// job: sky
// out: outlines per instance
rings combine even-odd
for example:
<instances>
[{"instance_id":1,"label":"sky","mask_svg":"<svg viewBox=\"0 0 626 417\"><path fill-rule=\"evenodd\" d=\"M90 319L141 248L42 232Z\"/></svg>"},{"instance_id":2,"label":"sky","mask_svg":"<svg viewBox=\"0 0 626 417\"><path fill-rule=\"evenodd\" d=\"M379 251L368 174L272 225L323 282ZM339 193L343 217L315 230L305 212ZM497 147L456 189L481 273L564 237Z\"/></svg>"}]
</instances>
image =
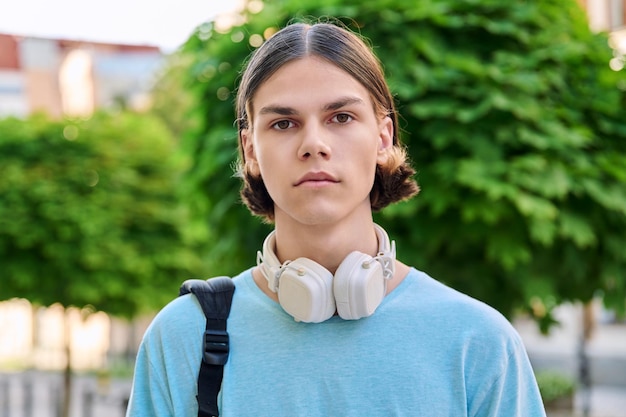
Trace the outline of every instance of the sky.
<instances>
[{"instance_id":1,"label":"sky","mask_svg":"<svg viewBox=\"0 0 626 417\"><path fill-rule=\"evenodd\" d=\"M165 52L172 51L185 42L196 26L221 14L234 10L242 0L6 0L0 10L0 33L6 33L27 36L129 44L144 44L158 46Z\"/></svg>"}]
</instances>

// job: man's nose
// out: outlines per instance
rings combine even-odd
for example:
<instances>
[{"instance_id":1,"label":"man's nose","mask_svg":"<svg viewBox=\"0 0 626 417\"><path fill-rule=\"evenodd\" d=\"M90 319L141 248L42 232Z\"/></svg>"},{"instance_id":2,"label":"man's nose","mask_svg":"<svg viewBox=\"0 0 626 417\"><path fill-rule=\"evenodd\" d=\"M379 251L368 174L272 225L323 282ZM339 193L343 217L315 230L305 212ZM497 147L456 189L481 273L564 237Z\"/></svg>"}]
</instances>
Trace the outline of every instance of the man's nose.
<instances>
[{"instance_id":1,"label":"man's nose","mask_svg":"<svg viewBox=\"0 0 626 417\"><path fill-rule=\"evenodd\" d=\"M318 123L309 123L301 130L301 142L298 151L298 157L303 160L312 157L317 157L328 158L331 154L331 150L328 141L328 132Z\"/></svg>"}]
</instances>

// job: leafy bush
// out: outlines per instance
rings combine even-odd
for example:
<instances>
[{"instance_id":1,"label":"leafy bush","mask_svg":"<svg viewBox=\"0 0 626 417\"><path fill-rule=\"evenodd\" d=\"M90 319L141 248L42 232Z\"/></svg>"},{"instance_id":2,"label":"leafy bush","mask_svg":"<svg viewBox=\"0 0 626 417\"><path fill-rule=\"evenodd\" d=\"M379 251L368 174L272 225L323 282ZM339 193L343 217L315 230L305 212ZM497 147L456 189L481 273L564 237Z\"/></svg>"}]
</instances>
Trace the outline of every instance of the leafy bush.
<instances>
[{"instance_id":1,"label":"leafy bush","mask_svg":"<svg viewBox=\"0 0 626 417\"><path fill-rule=\"evenodd\" d=\"M555 371L541 371L536 374L537 381L544 404L548 405L562 399L572 399L577 387L575 379Z\"/></svg>"}]
</instances>

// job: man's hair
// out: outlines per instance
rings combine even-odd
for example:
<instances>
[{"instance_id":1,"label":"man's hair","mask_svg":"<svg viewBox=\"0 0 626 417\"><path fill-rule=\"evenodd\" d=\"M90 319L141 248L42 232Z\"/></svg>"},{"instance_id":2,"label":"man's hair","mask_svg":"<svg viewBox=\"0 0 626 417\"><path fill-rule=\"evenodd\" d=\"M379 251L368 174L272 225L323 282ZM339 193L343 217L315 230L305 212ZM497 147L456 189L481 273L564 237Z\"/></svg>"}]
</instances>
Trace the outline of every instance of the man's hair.
<instances>
[{"instance_id":1,"label":"man's hair","mask_svg":"<svg viewBox=\"0 0 626 417\"><path fill-rule=\"evenodd\" d=\"M306 24L302 23L294 23L277 32L255 51L250 58L243 73L239 86L236 105L237 123L239 134L239 160L237 166L237 174L243 181L241 192L242 199L252 213L261 217L268 222L274 222L274 203L269 194L261 177L253 175L246 167L245 158L242 146L242 130L252 128L253 103L254 95L263 83L284 65L295 60L311 56L325 60L348 73L367 89L373 103L375 113L380 117L390 117L393 123L393 146L387 163L376 167L375 179L370 195L372 211L378 211L392 203L407 199L419 192L419 188L412 176L416 173L408 161L405 149L398 137L398 119L393 98L386 83L381 65L369 46L356 34L335 24L327 23Z\"/></svg>"}]
</instances>

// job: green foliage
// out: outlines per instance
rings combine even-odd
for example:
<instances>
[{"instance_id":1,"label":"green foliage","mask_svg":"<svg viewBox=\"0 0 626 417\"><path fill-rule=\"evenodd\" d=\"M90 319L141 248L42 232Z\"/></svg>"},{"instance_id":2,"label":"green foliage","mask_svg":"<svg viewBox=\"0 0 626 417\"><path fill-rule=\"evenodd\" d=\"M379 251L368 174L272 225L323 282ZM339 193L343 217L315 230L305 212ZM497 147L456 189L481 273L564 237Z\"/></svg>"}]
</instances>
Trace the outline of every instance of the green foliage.
<instances>
[{"instance_id":1,"label":"green foliage","mask_svg":"<svg viewBox=\"0 0 626 417\"><path fill-rule=\"evenodd\" d=\"M236 155L237 134L234 125L233 97L240 67L253 48L250 41L303 16L336 16L369 39L385 67L391 88L397 95L404 137L417 170L422 193L411 201L389 207L376 217L396 240L400 258L443 281L490 304L507 315L524 306L547 327L551 322L550 309L564 300L588 300L600 290L609 305L623 312L626 293L626 144L625 93L617 87L624 76L608 69L611 54L605 35L592 35L576 0L545 0L530 2L503 2L498 0L380 1L334 0L267 0L261 13L245 13L244 24L220 31L211 22L200 27L181 52L194 57L185 80L196 101L193 111L201 122L184 145L195 160L186 177L187 194L198 214L205 217L215 241L208 256L222 273L233 274L250 265L268 228L252 218L238 201L238 181L230 176Z\"/></svg>"},{"instance_id":2,"label":"green foliage","mask_svg":"<svg viewBox=\"0 0 626 417\"><path fill-rule=\"evenodd\" d=\"M151 91L152 102L150 113L164 122L172 133L176 141L180 141L186 132L195 129L194 124L194 119L190 115L188 110L194 103L190 93L183 85L184 73L191 61L191 57L178 54L172 54L166 58L166 64L158 78L158 81Z\"/></svg>"},{"instance_id":3,"label":"green foliage","mask_svg":"<svg viewBox=\"0 0 626 417\"><path fill-rule=\"evenodd\" d=\"M24 120L9 118L0 121L0 254L1 274L0 299L22 297L44 305L56 303L81 307L87 305L115 314L130 316L143 309L158 308L173 297L181 281L189 277L192 270L198 270L199 264L193 237L184 229L188 213L177 201L175 187L184 168L183 159L175 155L174 142L161 123L144 115L124 114L96 114L91 119L54 121L40 115Z\"/></svg>"},{"instance_id":4,"label":"green foliage","mask_svg":"<svg viewBox=\"0 0 626 417\"><path fill-rule=\"evenodd\" d=\"M573 378L554 371L541 371L536 374L536 378L543 401L547 404L563 398L570 398L574 395L576 388L576 382Z\"/></svg>"}]
</instances>

